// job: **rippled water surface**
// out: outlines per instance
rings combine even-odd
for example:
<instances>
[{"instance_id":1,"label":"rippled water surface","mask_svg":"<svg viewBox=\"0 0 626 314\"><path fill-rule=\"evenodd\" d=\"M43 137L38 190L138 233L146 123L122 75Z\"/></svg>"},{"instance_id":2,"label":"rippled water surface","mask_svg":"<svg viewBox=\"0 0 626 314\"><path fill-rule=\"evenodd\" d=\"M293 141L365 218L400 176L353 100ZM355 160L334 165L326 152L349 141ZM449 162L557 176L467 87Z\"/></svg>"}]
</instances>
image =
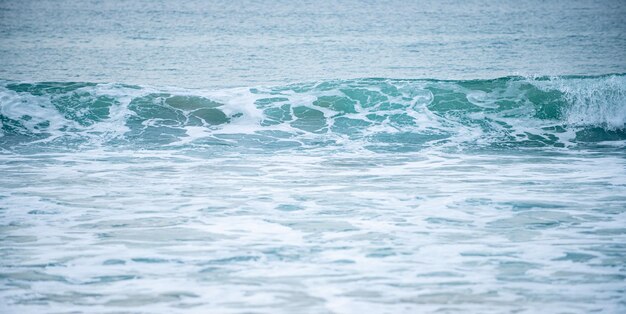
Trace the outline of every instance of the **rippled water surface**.
<instances>
[{"instance_id":1,"label":"rippled water surface","mask_svg":"<svg viewBox=\"0 0 626 314\"><path fill-rule=\"evenodd\" d=\"M619 1L483 2L334 2L270 3L256 0L232 4L207 2L119 1L0 1L0 145L0 313L626 313L626 74L625 5Z\"/></svg>"},{"instance_id":2,"label":"rippled water surface","mask_svg":"<svg viewBox=\"0 0 626 314\"><path fill-rule=\"evenodd\" d=\"M30 1L4 0L0 3L0 78L41 81L117 82L199 88L234 87L327 79L373 77L455 79L488 79L512 75L597 75L626 72L626 2L619 0L531 0L527 1L505 0L423 1L311 0L237 1L195 0L174 1L160 0L38 0Z\"/></svg>"}]
</instances>

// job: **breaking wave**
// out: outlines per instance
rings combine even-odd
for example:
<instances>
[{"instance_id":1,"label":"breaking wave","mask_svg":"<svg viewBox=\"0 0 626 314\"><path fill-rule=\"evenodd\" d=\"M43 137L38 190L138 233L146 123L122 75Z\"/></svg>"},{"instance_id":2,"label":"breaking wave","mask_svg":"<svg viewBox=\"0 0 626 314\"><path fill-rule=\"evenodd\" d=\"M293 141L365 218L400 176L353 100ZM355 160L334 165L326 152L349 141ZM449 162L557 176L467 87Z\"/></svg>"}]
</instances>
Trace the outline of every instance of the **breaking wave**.
<instances>
[{"instance_id":1,"label":"breaking wave","mask_svg":"<svg viewBox=\"0 0 626 314\"><path fill-rule=\"evenodd\" d=\"M101 147L135 147L143 149L188 146L233 146L257 149L286 149L320 147L354 147L376 151L413 151L432 146L463 148L581 147L591 145L626 146L626 74L588 77L508 77L490 80L443 81L437 80L371 79L334 80L265 87L251 87L209 91L176 88L71 82L28 82L0 81L0 149L7 150L44 147L70 149Z\"/></svg>"}]
</instances>

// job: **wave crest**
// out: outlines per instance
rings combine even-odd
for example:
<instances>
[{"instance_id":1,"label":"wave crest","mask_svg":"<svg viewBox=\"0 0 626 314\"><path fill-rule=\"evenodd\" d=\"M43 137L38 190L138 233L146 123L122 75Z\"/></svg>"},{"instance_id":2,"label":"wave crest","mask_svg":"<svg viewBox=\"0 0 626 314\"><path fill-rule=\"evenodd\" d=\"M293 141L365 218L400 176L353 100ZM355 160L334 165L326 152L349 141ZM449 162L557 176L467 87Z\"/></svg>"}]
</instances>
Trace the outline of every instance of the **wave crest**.
<instances>
[{"instance_id":1,"label":"wave crest","mask_svg":"<svg viewBox=\"0 0 626 314\"><path fill-rule=\"evenodd\" d=\"M36 145L76 147L139 145L146 148L183 145L222 145L246 147L279 148L349 145L375 150L418 150L426 146L465 147L568 147L591 143L626 142L626 75L609 75L597 77L575 77L533 78L511 77L489 80L451 81L375 79L337 80L276 86L207 91L145 87L115 84L71 83L22 83L5 81L0 88L0 146L4 149Z\"/></svg>"}]
</instances>

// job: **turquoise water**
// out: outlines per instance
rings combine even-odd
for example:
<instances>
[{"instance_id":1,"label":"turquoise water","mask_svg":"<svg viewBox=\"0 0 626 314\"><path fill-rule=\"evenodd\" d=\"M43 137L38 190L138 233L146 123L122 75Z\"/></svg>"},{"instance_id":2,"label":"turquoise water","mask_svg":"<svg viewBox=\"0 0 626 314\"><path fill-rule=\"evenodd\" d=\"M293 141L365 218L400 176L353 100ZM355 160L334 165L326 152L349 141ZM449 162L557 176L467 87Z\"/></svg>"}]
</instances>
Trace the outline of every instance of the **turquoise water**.
<instances>
[{"instance_id":1,"label":"turquoise water","mask_svg":"<svg viewBox=\"0 0 626 314\"><path fill-rule=\"evenodd\" d=\"M0 180L0 313L96 312L105 313L617 313L626 311L626 84L625 6L619 2L554 1L549 3L479 2L400 3L330 2L224 4L208 2L27 2L0 1Z\"/></svg>"},{"instance_id":2,"label":"turquoise water","mask_svg":"<svg viewBox=\"0 0 626 314\"><path fill-rule=\"evenodd\" d=\"M4 151L29 154L44 151L74 152L95 149L169 150L215 152L262 153L318 151L337 152L417 153L425 149L455 152L502 152L536 148L543 152L595 149L619 152L626 143L624 127L626 120L626 74L589 77L541 77L537 78L509 77L490 80L474 80L458 81L375 79L333 80L273 86L204 90L74 82L53 82L31 83L4 81L1 88L2 106L0 143Z\"/></svg>"}]
</instances>

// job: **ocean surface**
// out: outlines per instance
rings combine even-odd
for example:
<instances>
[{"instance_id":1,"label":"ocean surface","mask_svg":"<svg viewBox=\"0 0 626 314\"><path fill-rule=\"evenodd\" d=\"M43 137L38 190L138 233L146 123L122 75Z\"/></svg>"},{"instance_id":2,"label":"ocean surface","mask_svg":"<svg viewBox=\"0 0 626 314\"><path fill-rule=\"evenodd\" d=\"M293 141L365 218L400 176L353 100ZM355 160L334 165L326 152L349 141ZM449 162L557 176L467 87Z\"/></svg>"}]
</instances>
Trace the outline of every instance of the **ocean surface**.
<instances>
[{"instance_id":1,"label":"ocean surface","mask_svg":"<svg viewBox=\"0 0 626 314\"><path fill-rule=\"evenodd\" d=\"M118 1L0 1L0 313L626 313L626 3L619 1L440 1L306 1L302 2Z\"/></svg>"}]
</instances>

